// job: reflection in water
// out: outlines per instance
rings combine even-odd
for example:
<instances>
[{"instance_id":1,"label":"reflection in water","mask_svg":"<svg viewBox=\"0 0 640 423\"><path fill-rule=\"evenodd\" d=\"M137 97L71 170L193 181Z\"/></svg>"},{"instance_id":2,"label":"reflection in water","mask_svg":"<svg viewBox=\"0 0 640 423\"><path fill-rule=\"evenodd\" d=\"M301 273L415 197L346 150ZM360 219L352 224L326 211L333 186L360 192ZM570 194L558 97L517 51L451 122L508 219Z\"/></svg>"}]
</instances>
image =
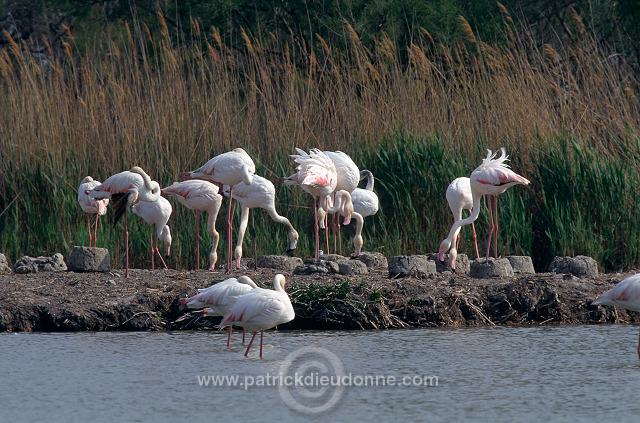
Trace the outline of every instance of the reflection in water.
<instances>
[{"instance_id":1,"label":"reflection in water","mask_svg":"<svg viewBox=\"0 0 640 423\"><path fill-rule=\"evenodd\" d=\"M25 334L0 334L0 421L89 421L93 423L120 421L232 420L297 421L304 417L291 402L297 401L308 407L322 405L323 397L328 401L335 387L290 389L290 395L274 386L256 386L256 381L267 374L276 375L283 368L284 358L293 353L298 355L288 368L331 368L334 355L345 374L397 376L437 375L437 386L401 386L345 387L329 410L315 416L314 420L348 421L406 419L425 421L476 419L500 421L543 420L601 420L615 416L617 421L637 421L640 416L640 369L635 351L637 328L630 326L578 326L574 327L407 330L358 332L273 332L265 340L265 360L243 358L240 334L235 335L232 351L225 349L225 332ZM198 376L236 376L255 384L250 387L203 387L198 385Z\"/></svg>"}]
</instances>

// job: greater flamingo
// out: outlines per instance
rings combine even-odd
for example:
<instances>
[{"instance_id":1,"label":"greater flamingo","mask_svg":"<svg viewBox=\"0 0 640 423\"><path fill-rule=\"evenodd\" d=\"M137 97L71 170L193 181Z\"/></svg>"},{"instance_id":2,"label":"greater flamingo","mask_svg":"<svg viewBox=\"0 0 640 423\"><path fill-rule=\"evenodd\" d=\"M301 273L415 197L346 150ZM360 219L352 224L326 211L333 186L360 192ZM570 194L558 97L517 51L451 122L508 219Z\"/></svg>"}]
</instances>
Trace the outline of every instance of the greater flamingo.
<instances>
[{"instance_id":1,"label":"greater flamingo","mask_svg":"<svg viewBox=\"0 0 640 423\"><path fill-rule=\"evenodd\" d=\"M473 207L473 198L471 188L471 180L467 177L461 177L453 180L446 189L446 198L450 209L453 215L454 222L462 220L462 214L463 210L467 210L471 211ZM454 241L449 252L449 263L452 268L455 268L455 264L457 257L458 248L460 239L460 232L461 228L458 228L454 237ZM479 258L479 252L477 242L477 237L474 223L471 223L472 227L473 237L476 254L476 258Z\"/></svg>"},{"instance_id":2,"label":"greater flamingo","mask_svg":"<svg viewBox=\"0 0 640 423\"><path fill-rule=\"evenodd\" d=\"M170 186L166 187L161 191L165 195L175 196L179 202L189 209L194 210L196 218L196 269L199 269L200 261L200 213L205 211L208 213L207 226L207 230L212 238L212 244L209 256L209 271L214 271L217 260L217 248L219 240L219 234L216 229L215 225L222 202L222 196L220 195L218 186L210 182L202 180L188 180L174 183Z\"/></svg>"},{"instance_id":3,"label":"greater flamingo","mask_svg":"<svg viewBox=\"0 0 640 423\"><path fill-rule=\"evenodd\" d=\"M231 308L238 298L258 287L248 276L241 276L238 278L230 278L206 288L198 290L198 294L188 298L180 299L180 304L192 309L203 309L204 316L223 316L230 312ZM229 332L227 342L227 347L231 347L232 326L229 326ZM244 332L243 334L243 343L244 341Z\"/></svg>"},{"instance_id":4,"label":"greater flamingo","mask_svg":"<svg viewBox=\"0 0 640 423\"><path fill-rule=\"evenodd\" d=\"M454 222L447 237L441 243L439 248L438 259L444 263L444 255L451 247L459 228L472 223L478 218L480 210L480 201L483 195L493 196L495 212L495 224L493 217L491 199L487 201L489 205L489 218L490 224L486 257L488 260L492 236L495 230L495 254L497 257L497 233L498 229L497 218L497 196L505 191L509 188L515 185L528 185L530 181L514 172L509 167L505 162L508 158L503 147L500 158L496 158L496 154L489 150L487 155L480 166L473 171L470 178L470 182L473 200L472 211L471 215L464 219ZM455 260L451 268L455 270Z\"/></svg>"},{"instance_id":5,"label":"greater flamingo","mask_svg":"<svg viewBox=\"0 0 640 423\"><path fill-rule=\"evenodd\" d=\"M317 149L311 149L309 154L300 149L296 148L297 154L291 156L298 165L295 173L284 180L284 185L298 185L305 191L313 196L314 200L314 206L315 252L315 259L319 260L319 240L317 211L318 205L318 199L325 198L334 191L337 183L337 176L334 162L325 154L321 151Z\"/></svg>"},{"instance_id":6,"label":"greater flamingo","mask_svg":"<svg viewBox=\"0 0 640 423\"><path fill-rule=\"evenodd\" d=\"M86 215L87 220L87 224L89 247L97 247L97 230L99 221L99 217L106 214L109 201L108 199L96 200L89 195L89 192L102 183L102 182L94 180L91 176L86 176L81 182L78 191L78 201L83 211ZM91 220L90 215L95 214L94 233L92 239L91 224Z\"/></svg>"},{"instance_id":7,"label":"greater flamingo","mask_svg":"<svg viewBox=\"0 0 640 423\"><path fill-rule=\"evenodd\" d=\"M317 211L320 228L324 228L325 218L327 214L332 215L336 218L343 217L344 219L343 223L345 226L350 224L352 217L356 224L354 239L354 252L353 257L357 257L360 255L363 243L362 233L363 221L362 215L354 211L354 206L352 202L351 196L346 190L340 190L335 193L336 199L335 206L330 196L327 198L328 208L325 210L321 205Z\"/></svg>"},{"instance_id":8,"label":"greater flamingo","mask_svg":"<svg viewBox=\"0 0 640 423\"><path fill-rule=\"evenodd\" d=\"M336 168L337 180L336 187L334 191L334 201L336 200L335 193L342 190L346 191L351 194L356 189L361 178L358 166L354 162L349 155L341 151L324 151L325 155L334 162ZM334 215L332 225L334 233L334 252L336 252L336 231L337 233L337 239L340 240L340 222L336 215ZM329 248L328 231L325 227L325 233L327 253L329 253Z\"/></svg>"},{"instance_id":9,"label":"greater flamingo","mask_svg":"<svg viewBox=\"0 0 640 423\"><path fill-rule=\"evenodd\" d=\"M620 282L613 288L600 295L591 305L610 305L633 311L640 312L640 274L636 274L626 278ZM637 351L640 360L640 333L639 336Z\"/></svg>"},{"instance_id":10,"label":"greater flamingo","mask_svg":"<svg viewBox=\"0 0 640 423\"><path fill-rule=\"evenodd\" d=\"M152 270L155 270L155 254L157 254L166 270L167 266L158 248L158 238L166 249L166 256L169 257L172 240L170 229L167 224L172 212L172 207L169 201L163 197L160 197L155 201L150 202L146 201L140 201L132 206L133 213L143 219L144 222L152 226L151 230L150 243L151 252ZM155 226L155 233L156 237L154 243L154 231L153 226Z\"/></svg>"},{"instance_id":11,"label":"greater flamingo","mask_svg":"<svg viewBox=\"0 0 640 423\"><path fill-rule=\"evenodd\" d=\"M140 201L146 201L150 202L157 201L160 196L160 187L158 183L150 178L140 167L136 166L129 171L125 171L111 176L101 184L95 187L90 193L91 198L100 199L112 198L114 211L114 225L124 214L125 220L124 238L125 246L125 277L129 276L128 220L127 209L134 204Z\"/></svg>"},{"instance_id":12,"label":"greater flamingo","mask_svg":"<svg viewBox=\"0 0 640 423\"><path fill-rule=\"evenodd\" d=\"M252 336L250 340L244 355L247 357L257 332L260 331L260 350L259 357L263 359L263 331L285 323L295 319L295 313L289 297L285 291L285 277L281 274L277 274L273 282L274 290L260 288L256 288L238 298L235 303L224 317L219 326L223 328L232 325L239 326L248 331L252 332Z\"/></svg>"},{"instance_id":13,"label":"greater flamingo","mask_svg":"<svg viewBox=\"0 0 640 423\"><path fill-rule=\"evenodd\" d=\"M275 205L275 186L267 179L258 175L254 175L252 184L247 184L242 182L233 187L233 191L232 195L228 184L224 186L224 196L231 196L241 204L241 223L239 228L237 242L234 251L234 255L236 262L236 267L239 271L242 254L242 247L244 237L248 223L250 209L255 208L261 208L267 211L272 220L285 226L288 231L288 238L289 242L286 254L291 254L296 249L299 236L289 219L278 214Z\"/></svg>"},{"instance_id":14,"label":"greater flamingo","mask_svg":"<svg viewBox=\"0 0 640 423\"><path fill-rule=\"evenodd\" d=\"M214 157L201 167L193 171L180 174L180 180L183 181L190 179L200 179L209 181L224 185L230 185L233 192L233 186L241 182L251 185L255 171L255 164L249 155L241 148L236 148L233 150ZM231 248L232 240L232 217L231 219L233 197L230 197L227 212L228 257L228 262L227 273L231 273L232 263Z\"/></svg>"}]
</instances>

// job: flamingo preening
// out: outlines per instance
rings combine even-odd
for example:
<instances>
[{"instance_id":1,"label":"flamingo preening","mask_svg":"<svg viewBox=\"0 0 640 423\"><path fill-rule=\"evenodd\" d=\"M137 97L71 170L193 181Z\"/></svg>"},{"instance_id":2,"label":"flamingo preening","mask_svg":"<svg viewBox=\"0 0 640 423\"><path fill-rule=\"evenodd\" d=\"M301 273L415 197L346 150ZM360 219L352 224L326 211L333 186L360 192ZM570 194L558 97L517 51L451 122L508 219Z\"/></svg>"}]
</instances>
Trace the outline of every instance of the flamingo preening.
<instances>
[{"instance_id":1,"label":"flamingo preening","mask_svg":"<svg viewBox=\"0 0 640 423\"><path fill-rule=\"evenodd\" d=\"M255 173L255 164L249 155L241 148L235 148L234 150L216 156L211 159L201 167L193 171L183 173L179 176L181 181L192 179L199 179L209 181L223 185L230 185L232 193L235 185L241 182L247 184L251 184ZM228 258L227 274L231 272L232 266L231 243L232 245L232 217L231 219L233 196L231 196L228 203L227 212Z\"/></svg>"},{"instance_id":2,"label":"flamingo preening","mask_svg":"<svg viewBox=\"0 0 640 423\"><path fill-rule=\"evenodd\" d=\"M177 198L179 202L189 209L194 210L196 218L196 269L199 269L200 261L200 213L206 211L208 216L206 228L212 239L212 244L209 256L209 270L214 272L217 259L217 248L219 240L219 234L216 229L215 225L222 202L222 196L220 195L218 186L210 182L202 180L188 180L186 181L173 183L172 185L162 189L162 194L173 196Z\"/></svg>"},{"instance_id":3,"label":"flamingo preening","mask_svg":"<svg viewBox=\"0 0 640 423\"><path fill-rule=\"evenodd\" d=\"M503 147L500 157L496 158L496 154L490 150L480 166L473 171L470 178L470 183L473 201L471 215L466 218L454 222L447 237L440 244L438 255L440 261L444 262L444 254L451 248L458 233L458 228L472 223L478 218L480 210L480 200L485 195L493 198L493 207L491 198L488 199L490 228L488 238L486 259L488 260L492 237L495 232L494 242L495 246L494 252L497 259L498 210L497 205L497 196L501 194L514 185L528 185L530 181L510 169L505 162L509 159ZM451 269L455 269L455 261L453 261ZM492 206L495 212L492 213Z\"/></svg>"},{"instance_id":4,"label":"flamingo preening","mask_svg":"<svg viewBox=\"0 0 640 423\"><path fill-rule=\"evenodd\" d=\"M361 252L363 243L362 233L363 221L363 216L354 211L354 207L351 196L346 190L341 190L334 193L336 199L335 206L330 196L327 197L327 206L326 210L321 205L318 209L317 214L320 228L324 229L325 218L327 214L332 215L337 218L342 216L344 219L343 223L345 226L350 224L352 218L356 223L356 227L354 237L354 252L353 257L359 256Z\"/></svg>"},{"instance_id":5,"label":"flamingo preening","mask_svg":"<svg viewBox=\"0 0 640 423\"><path fill-rule=\"evenodd\" d=\"M78 201L83 211L86 215L89 247L97 247L97 230L99 222L99 217L106 214L109 200L107 199L96 200L89 195L90 191L102 183L95 180L90 176L86 176L81 182L78 191ZM91 214L95 214L94 232L92 238L91 223Z\"/></svg>"},{"instance_id":6,"label":"flamingo preening","mask_svg":"<svg viewBox=\"0 0 640 423\"><path fill-rule=\"evenodd\" d=\"M337 177L335 164L326 154L317 149L312 149L308 153L296 147L297 154L291 156L298 165L295 173L284 179L284 185L299 185L303 190L312 195L314 199L314 204L313 208L314 212L315 246L315 259L319 260L319 240L317 211L319 199L325 198L334 191L337 183Z\"/></svg>"},{"instance_id":7,"label":"flamingo preening","mask_svg":"<svg viewBox=\"0 0 640 423\"><path fill-rule=\"evenodd\" d=\"M260 331L260 348L259 357L263 359L263 331L285 323L295 319L295 313L289 297L285 291L285 277L281 274L277 274L273 282L274 290L259 288L255 288L246 294L239 297L225 316L220 324L221 329L233 324L253 333L244 355L248 356L251 346L258 331Z\"/></svg>"},{"instance_id":8,"label":"flamingo preening","mask_svg":"<svg viewBox=\"0 0 640 423\"><path fill-rule=\"evenodd\" d=\"M206 288L198 290L198 294L188 298L180 299L180 304L192 309L203 309L204 316L223 316L230 312L231 308L239 297L258 287L248 276L241 276L238 278L230 278ZM227 347L231 347L232 326L229 326L229 332L227 342Z\"/></svg>"},{"instance_id":9,"label":"flamingo preening","mask_svg":"<svg viewBox=\"0 0 640 423\"><path fill-rule=\"evenodd\" d=\"M125 220L124 238L125 248L125 277L128 277L129 271L128 218L127 209L140 201L154 202L160 198L160 186L156 181L152 181L148 174L140 167L136 166L129 171L124 171L109 177L109 178L89 192L90 197L98 200L111 198L113 201L114 217L113 222L115 225L124 214Z\"/></svg>"},{"instance_id":10,"label":"flamingo preening","mask_svg":"<svg viewBox=\"0 0 640 423\"><path fill-rule=\"evenodd\" d=\"M242 248L244 237L248 223L250 209L255 208L261 208L267 211L272 220L283 225L287 228L289 245L286 254L290 254L294 252L297 247L299 235L289 220L285 217L278 214L275 205L275 186L268 179L254 174L252 183L248 184L241 182L234 186L232 194L229 185L224 185L224 196L231 196L241 204L241 221L238 233L237 242L234 251L234 256L236 263L236 269L240 270L240 264L243 251Z\"/></svg>"},{"instance_id":11,"label":"flamingo preening","mask_svg":"<svg viewBox=\"0 0 640 423\"><path fill-rule=\"evenodd\" d=\"M620 282L613 288L600 295L591 305L610 305L633 311L640 312L640 274L636 274L626 278ZM639 337L637 349L638 358L640 359L640 333Z\"/></svg>"},{"instance_id":12,"label":"flamingo preening","mask_svg":"<svg viewBox=\"0 0 640 423\"><path fill-rule=\"evenodd\" d=\"M467 177L461 177L453 180L446 189L446 198L450 209L453 215L454 222L462 220L462 214L463 210L467 210L471 211L473 207L473 198L471 188L471 180ZM461 228L458 228L454 237L454 241L449 252L449 264L454 269L460 240L460 232ZM472 227L473 237L476 255L476 258L479 258L479 254L475 224L471 223Z\"/></svg>"},{"instance_id":13,"label":"flamingo preening","mask_svg":"<svg viewBox=\"0 0 640 423\"><path fill-rule=\"evenodd\" d=\"M354 211L360 214L364 218L374 215L379 211L379 200L377 195L374 191L374 186L375 180L373 174L368 170L361 170L360 175L361 179L367 178L366 188L356 188L351 193L351 198L354 209Z\"/></svg>"},{"instance_id":14,"label":"flamingo preening","mask_svg":"<svg viewBox=\"0 0 640 423\"><path fill-rule=\"evenodd\" d=\"M350 194L356 189L361 178L359 168L349 155L341 151L324 151L323 153L335 164L337 179L336 186L333 193L333 200L336 201L336 192L344 190ZM334 237L334 252L337 252L337 244L340 240L340 223L337 215L334 215L332 225ZM325 236L327 253L329 253L329 247L328 230L325 225Z\"/></svg>"},{"instance_id":15,"label":"flamingo preening","mask_svg":"<svg viewBox=\"0 0 640 423\"><path fill-rule=\"evenodd\" d=\"M163 197L159 197L156 201L140 201L132 206L133 213L143 219L147 224L152 225L150 239L150 243L152 270L155 270L155 255L158 255L165 269L168 268L158 248L158 240L162 241L163 245L166 249L166 256L169 257L172 240L170 228L167 224L172 212L172 207L169 201ZM155 243L154 240L154 230L153 226L155 226Z\"/></svg>"}]
</instances>

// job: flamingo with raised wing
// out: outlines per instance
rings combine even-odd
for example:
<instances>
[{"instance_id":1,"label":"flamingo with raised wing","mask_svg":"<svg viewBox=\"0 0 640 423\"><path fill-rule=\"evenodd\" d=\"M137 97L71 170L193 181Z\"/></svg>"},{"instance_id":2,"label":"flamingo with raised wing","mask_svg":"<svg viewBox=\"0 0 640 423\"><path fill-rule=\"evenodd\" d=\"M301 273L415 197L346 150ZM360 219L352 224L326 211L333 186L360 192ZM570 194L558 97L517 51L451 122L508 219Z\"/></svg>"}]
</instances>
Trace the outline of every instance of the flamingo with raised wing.
<instances>
[{"instance_id":1,"label":"flamingo with raised wing","mask_svg":"<svg viewBox=\"0 0 640 423\"><path fill-rule=\"evenodd\" d=\"M497 153L494 153L490 150L480 166L473 171L470 178L470 183L473 201L471 215L466 218L454 222L447 237L440 244L438 255L440 261L444 262L444 255L451 247L460 227L473 223L478 218L480 211L480 200L485 195L493 198L493 206L491 198L488 200L490 224L486 256L488 260L492 237L495 232L495 254L497 258L497 239L498 227L497 196L503 193L509 188L516 185L528 185L530 181L510 169L505 162L509 159L503 147L500 157L496 158ZM492 206L495 211L495 221L492 211ZM455 270L455 260L452 266Z\"/></svg>"},{"instance_id":2,"label":"flamingo with raised wing","mask_svg":"<svg viewBox=\"0 0 640 423\"><path fill-rule=\"evenodd\" d=\"M125 277L128 277L129 271L128 220L127 208L141 201L146 201L150 202L157 201L160 196L160 186L156 181L152 181L148 174L140 167L136 166L129 171L124 171L111 176L101 184L95 187L89 194L93 199L106 199L111 198L113 202L114 215L113 222L115 225L124 214L125 219L124 238L125 248Z\"/></svg>"},{"instance_id":3,"label":"flamingo with raised wing","mask_svg":"<svg viewBox=\"0 0 640 423\"><path fill-rule=\"evenodd\" d=\"M626 278L620 282L613 288L600 295L591 305L609 305L633 311L640 312L640 274L636 274ZM640 359L640 333L639 337L637 349L638 358Z\"/></svg>"},{"instance_id":4,"label":"flamingo with raised wing","mask_svg":"<svg viewBox=\"0 0 640 423\"><path fill-rule=\"evenodd\" d=\"M283 225L287 228L289 245L286 254L290 254L294 252L297 247L299 235L289 220L285 217L278 214L275 205L275 187L272 182L261 176L254 175L252 184L247 184L242 182L233 187L233 194L228 185L224 185L224 196L232 195L234 199L241 204L241 222L238 232L238 236L234 252L234 256L236 263L236 269L240 270L240 264L243 251L242 248L244 237L248 223L250 209L255 208L261 208L267 211L272 220Z\"/></svg>"},{"instance_id":5,"label":"flamingo with raised wing","mask_svg":"<svg viewBox=\"0 0 640 423\"><path fill-rule=\"evenodd\" d=\"M245 352L245 357L248 356L251 346L258 331L260 331L260 348L259 357L263 359L263 331L285 323L295 319L295 313L289 297L285 291L285 277L281 274L277 274L273 281L274 290L259 288L255 288L248 293L239 297L229 312L224 317L219 326L223 328L232 325L240 326L247 331L252 332L252 336Z\"/></svg>"},{"instance_id":6,"label":"flamingo with raised wing","mask_svg":"<svg viewBox=\"0 0 640 423\"><path fill-rule=\"evenodd\" d=\"M235 148L234 150L216 156L211 159L201 167L193 171L183 173L179 176L181 181L192 179L200 179L224 185L230 185L232 192L234 186L239 183L251 184L255 173L255 164L249 155L241 148ZM231 253L232 237L232 217L231 219L233 197L231 197L227 209L228 260L227 274L232 271L232 257Z\"/></svg>"},{"instance_id":7,"label":"flamingo with raised wing","mask_svg":"<svg viewBox=\"0 0 640 423\"><path fill-rule=\"evenodd\" d=\"M314 212L315 246L315 259L319 260L319 240L317 211L319 199L325 198L334 191L337 183L337 175L334 162L325 154L321 151L317 149L311 149L309 153L297 148L296 147L297 154L291 156L298 165L295 173L284 180L285 185L299 185L303 190L312 195L314 202L313 208Z\"/></svg>"},{"instance_id":8,"label":"flamingo with raised wing","mask_svg":"<svg viewBox=\"0 0 640 423\"><path fill-rule=\"evenodd\" d=\"M158 247L158 240L162 241L164 247L166 252L166 257L170 257L170 252L172 241L171 231L167 224L169 220L173 210L169 201L163 197L159 197L157 201L140 201L132 206L133 213L143 219L144 222L152 226L150 240L150 246L152 267L152 271L155 270L155 255L158 255L165 269L168 268ZM155 227L155 243L154 240L154 225Z\"/></svg>"},{"instance_id":9,"label":"flamingo with raised wing","mask_svg":"<svg viewBox=\"0 0 640 423\"><path fill-rule=\"evenodd\" d=\"M95 180L90 176L86 176L81 182L78 191L78 201L87 218L87 224L89 247L97 247L97 232L99 221L99 217L106 214L109 200L107 199L96 200L89 195L90 191L102 183ZM91 223L91 218L90 216L95 214L94 232L92 238Z\"/></svg>"},{"instance_id":10,"label":"flamingo with raised wing","mask_svg":"<svg viewBox=\"0 0 640 423\"><path fill-rule=\"evenodd\" d=\"M188 181L176 182L171 185L162 189L162 194L176 197L180 203L189 209L194 211L196 218L196 269L199 269L200 261L200 213L206 211L208 215L206 228L212 239L212 244L209 256L209 270L214 272L217 259L217 248L219 241L219 234L216 229L215 225L222 202L222 196L220 195L218 186L208 181L200 180L186 180Z\"/></svg>"}]
</instances>

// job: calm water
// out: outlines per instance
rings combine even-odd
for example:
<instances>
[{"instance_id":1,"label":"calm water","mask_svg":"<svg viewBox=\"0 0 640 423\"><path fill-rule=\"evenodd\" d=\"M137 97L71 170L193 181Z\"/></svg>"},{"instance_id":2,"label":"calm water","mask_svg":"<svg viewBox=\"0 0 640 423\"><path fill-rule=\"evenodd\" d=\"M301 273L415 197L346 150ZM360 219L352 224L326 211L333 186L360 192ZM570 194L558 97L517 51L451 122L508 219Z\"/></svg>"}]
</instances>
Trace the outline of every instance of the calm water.
<instances>
[{"instance_id":1,"label":"calm water","mask_svg":"<svg viewBox=\"0 0 640 423\"><path fill-rule=\"evenodd\" d=\"M378 421L455 421L459 420L512 421L640 421L640 368L635 350L639 330L631 326L584 326L580 327L437 330L412 330L369 332L270 332L265 335L265 360L243 358L239 336L231 352L224 347L225 334L217 332L144 333L13 334L0 334L0 422L87 422L260 421L360 421L374 419ZM318 387L279 388L275 387L205 387L198 385L198 375L237 375L246 385L282 371L329 376L343 367L344 383L358 384L357 376L419 376L416 382L430 382L421 376L438 376L437 386L386 386ZM330 410L308 416L292 409L297 406L321 408L328 403Z\"/></svg>"}]
</instances>

